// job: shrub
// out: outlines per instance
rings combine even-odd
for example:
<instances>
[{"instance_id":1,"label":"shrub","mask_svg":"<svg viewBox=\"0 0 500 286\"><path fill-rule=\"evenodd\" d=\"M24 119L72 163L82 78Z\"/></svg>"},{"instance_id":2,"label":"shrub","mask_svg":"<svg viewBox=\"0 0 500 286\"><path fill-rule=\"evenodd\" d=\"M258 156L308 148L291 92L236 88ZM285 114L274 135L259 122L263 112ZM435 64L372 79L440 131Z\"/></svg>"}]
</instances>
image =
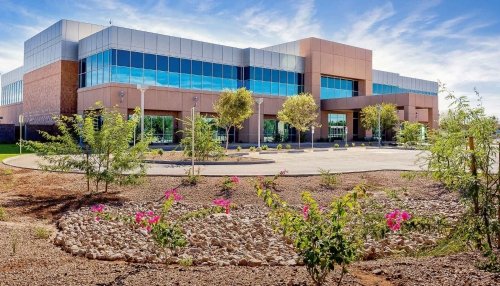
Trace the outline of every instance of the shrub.
<instances>
[{"instance_id":1,"label":"shrub","mask_svg":"<svg viewBox=\"0 0 500 286\"><path fill-rule=\"evenodd\" d=\"M361 143L361 147L365 147L366 146L365 143Z\"/></svg>"},{"instance_id":2,"label":"shrub","mask_svg":"<svg viewBox=\"0 0 500 286\"><path fill-rule=\"evenodd\" d=\"M256 150L257 149L253 146L252 145L249 149L250 152L255 152Z\"/></svg>"},{"instance_id":3,"label":"shrub","mask_svg":"<svg viewBox=\"0 0 500 286\"><path fill-rule=\"evenodd\" d=\"M332 189L336 187L339 182L338 177L338 175L336 174L331 173L330 170L319 169L321 180L320 186L321 185L329 189Z\"/></svg>"},{"instance_id":4,"label":"shrub","mask_svg":"<svg viewBox=\"0 0 500 286\"><path fill-rule=\"evenodd\" d=\"M302 192L303 209L299 211L291 207L277 195L268 190L257 188L257 193L271 210L270 218L276 230L293 241L293 244L306 267L309 274L316 285L322 285L330 271L334 271L336 266L341 268L338 286L342 281L343 276L347 271L347 266L356 258L357 248L356 238L347 226L350 221L351 216L355 215L359 208L356 197L363 195L354 191L340 198L335 199L330 205L328 210L321 208L308 192Z\"/></svg>"},{"instance_id":5,"label":"shrub","mask_svg":"<svg viewBox=\"0 0 500 286\"><path fill-rule=\"evenodd\" d=\"M7 219L7 214L6 210L2 207L0 207L0 221L6 221Z\"/></svg>"},{"instance_id":6,"label":"shrub","mask_svg":"<svg viewBox=\"0 0 500 286\"><path fill-rule=\"evenodd\" d=\"M158 149L158 151L157 152L160 157L163 156L164 152L163 149Z\"/></svg>"},{"instance_id":7,"label":"shrub","mask_svg":"<svg viewBox=\"0 0 500 286\"><path fill-rule=\"evenodd\" d=\"M268 150L268 145L263 145L262 148L262 150Z\"/></svg>"},{"instance_id":8,"label":"shrub","mask_svg":"<svg viewBox=\"0 0 500 286\"><path fill-rule=\"evenodd\" d=\"M262 176L258 177L257 181L255 185L254 184L255 188L268 189L274 190L276 191L278 186L277 179L280 177L284 176L288 171L283 169L280 173L276 174L272 177L266 177Z\"/></svg>"},{"instance_id":9,"label":"shrub","mask_svg":"<svg viewBox=\"0 0 500 286\"><path fill-rule=\"evenodd\" d=\"M351 144L352 147L356 147L356 145L353 141Z\"/></svg>"},{"instance_id":10,"label":"shrub","mask_svg":"<svg viewBox=\"0 0 500 286\"><path fill-rule=\"evenodd\" d=\"M282 144L278 144L276 147L277 150L282 150L283 148Z\"/></svg>"},{"instance_id":11,"label":"shrub","mask_svg":"<svg viewBox=\"0 0 500 286\"><path fill-rule=\"evenodd\" d=\"M334 146L334 148L338 148L341 146L337 143L335 143Z\"/></svg>"},{"instance_id":12,"label":"shrub","mask_svg":"<svg viewBox=\"0 0 500 286\"><path fill-rule=\"evenodd\" d=\"M286 144L285 147L285 149L289 150L290 148L291 150L291 145L290 144Z\"/></svg>"},{"instance_id":13,"label":"shrub","mask_svg":"<svg viewBox=\"0 0 500 286\"><path fill-rule=\"evenodd\" d=\"M196 170L196 174L194 174L191 168L187 169L185 173L186 173L186 177L182 178L181 182L183 183L181 184L188 186L192 186L197 185L201 178L200 172L200 168L198 167Z\"/></svg>"},{"instance_id":14,"label":"shrub","mask_svg":"<svg viewBox=\"0 0 500 286\"><path fill-rule=\"evenodd\" d=\"M236 176L228 177L227 176L223 178L223 180L221 184L222 190L224 194L226 197L230 197L231 196L231 192L235 190L236 184L237 186L240 182L240 181L239 177Z\"/></svg>"},{"instance_id":15,"label":"shrub","mask_svg":"<svg viewBox=\"0 0 500 286\"><path fill-rule=\"evenodd\" d=\"M257 147L256 150L258 152L262 151L262 148L261 147Z\"/></svg>"},{"instance_id":16,"label":"shrub","mask_svg":"<svg viewBox=\"0 0 500 286\"><path fill-rule=\"evenodd\" d=\"M191 256L186 256L188 257L183 257L178 261L179 265L186 267L192 266L193 264L193 260Z\"/></svg>"},{"instance_id":17,"label":"shrub","mask_svg":"<svg viewBox=\"0 0 500 286\"><path fill-rule=\"evenodd\" d=\"M239 152L242 150L241 146L237 146L236 150Z\"/></svg>"},{"instance_id":18,"label":"shrub","mask_svg":"<svg viewBox=\"0 0 500 286\"><path fill-rule=\"evenodd\" d=\"M181 147L183 148L183 152L186 157L192 157L192 130L194 126L194 156L196 160L201 161L207 160L210 156L217 160L221 158L223 155L224 150L220 145L213 132L215 125L210 122L204 117L196 115L193 125L192 119L188 118L182 121L186 128L180 131L184 136L180 143Z\"/></svg>"},{"instance_id":19,"label":"shrub","mask_svg":"<svg viewBox=\"0 0 500 286\"><path fill-rule=\"evenodd\" d=\"M344 147L347 148L349 147L349 144L345 143Z\"/></svg>"},{"instance_id":20,"label":"shrub","mask_svg":"<svg viewBox=\"0 0 500 286\"><path fill-rule=\"evenodd\" d=\"M48 239L50 237L51 233L51 231L43 227L36 227L34 230L34 235L36 239Z\"/></svg>"}]
</instances>

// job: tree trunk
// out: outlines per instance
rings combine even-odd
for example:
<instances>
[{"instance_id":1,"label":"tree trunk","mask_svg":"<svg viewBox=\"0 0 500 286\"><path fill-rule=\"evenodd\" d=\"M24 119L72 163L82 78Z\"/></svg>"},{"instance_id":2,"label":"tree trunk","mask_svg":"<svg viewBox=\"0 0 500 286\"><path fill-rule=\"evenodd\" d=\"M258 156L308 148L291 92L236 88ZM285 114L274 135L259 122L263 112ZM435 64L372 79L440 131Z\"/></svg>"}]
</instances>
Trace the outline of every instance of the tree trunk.
<instances>
[{"instance_id":1,"label":"tree trunk","mask_svg":"<svg viewBox=\"0 0 500 286\"><path fill-rule=\"evenodd\" d=\"M468 139L468 143L469 149L471 152L471 159L470 170L472 175L474 179L474 182L472 186L471 195L473 201L474 209L474 215L480 218L482 217L479 208L479 192L478 177L476 157L474 153L475 151L474 139L473 137L469 137ZM478 249L482 249L482 242L479 238L477 242L476 240L476 246ZM479 226L478 225L476 230L477 230L479 234L481 232L479 228ZM483 216L483 220L484 222L484 218Z\"/></svg>"},{"instance_id":2,"label":"tree trunk","mask_svg":"<svg viewBox=\"0 0 500 286\"><path fill-rule=\"evenodd\" d=\"M228 150L229 138L229 133L230 127L226 127L226 131L225 129L226 133L226 151Z\"/></svg>"},{"instance_id":3,"label":"tree trunk","mask_svg":"<svg viewBox=\"0 0 500 286\"><path fill-rule=\"evenodd\" d=\"M300 130L297 130L298 134L298 149L300 149L300 142L301 144L300 139Z\"/></svg>"}]
</instances>

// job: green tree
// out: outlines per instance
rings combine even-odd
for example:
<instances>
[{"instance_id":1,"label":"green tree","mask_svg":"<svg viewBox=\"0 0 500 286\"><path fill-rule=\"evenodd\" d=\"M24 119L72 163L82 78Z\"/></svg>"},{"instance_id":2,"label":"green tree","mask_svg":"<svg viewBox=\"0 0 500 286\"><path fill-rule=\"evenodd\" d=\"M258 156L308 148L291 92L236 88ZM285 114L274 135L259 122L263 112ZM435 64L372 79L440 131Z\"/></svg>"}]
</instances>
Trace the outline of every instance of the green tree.
<instances>
[{"instance_id":1,"label":"green tree","mask_svg":"<svg viewBox=\"0 0 500 286\"><path fill-rule=\"evenodd\" d=\"M395 104L389 103L381 103L380 121L381 129L381 135L386 131L391 129L397 124L399 120L397 112L397 108ZM364 107L361 111L361 123L363 127L367 130L371 130L374 134L376 129L378 131L378 118L379 114L377 105L371 105Z\"/></svg>"},{"instance_id":2,"label":"green tree","mask_svg":"<svg viewBox=\"0 0 500 286\"><path fill-rule=\"evenodd\" d=\"M234 91L232 90L224 90L220 95L214 106L214 110L217 114L216 124L226 130L226 150L228 149L229 139L229 132L231 127L239 129L243 128L242 123L253 114L255 102L252 96L252 92L247 90L245 88L241 88Z\"/></svg>"},{"instance_id":3,"label":"green tree","mask_svg":"<svg viewBox=\"0 0 500 286\"><path fill-rule=\"evenodd\" d=\"M179 131L184 135L180 143L185 156L192 157L192 137L193 125L194 127L194 155L197 161L207 160L210 157L219 158L224 154L219 142L214 135L214 129L215 125L208 120L208 118L198 115L195 116L194 124L192 118L187 118L182 121L185 127L184 129Z\"/></svg>"},{"instance_id":4,"label":"green tree","mask_svg":"<svg viewBox=\"0 0 500 286\"><path fill-rule=\"evenodd\" d=\"M497 247L500 247L500 173L495 168L499 163L499 145L494 143L494 136L498 122L494 117L486 115L483 106L472 107L466 97L458 97L444 88L443 92L447 93L446 99L451 101L449 109L440 119L440 129L430 133L429 139L430 143L429 154L426 158L429 170L435 178L444 183L449 189L458 191L463 197L468 206L468 210L464 218L464 222L468 229L463 233L467 239L475 240L477 247L490 251L494 244L492 237L496 232Z\"/></svg>"},{"instance_id":5,"label":"green tree","mask_svg":"<svg viewBox=\"0 0 500 286\"><path fill-rule=\"evenodd\" d=\"M152 139L147 135L144 140L130 147L135 127L139 121L139 110L135 109L134 116L127 121L117 109L105 109L100 103L96 103L94 110L88 112L85 116L77 115L70 117L63 116L54 118L59 134L52 135L44 131L39 131L47 142L27 141L27 147L36 152L43 158L45 163L41 163L41 167L45 170L67 171L76 170L83 171L87 180L87 190L91 193L90 186L92 181L95 185L95 191L98 192L100 183L104 182L106 192L110 184L117 184L124 185L137 183L146 173L146 164L142 161Z\"/></svg>"},{"instance_id":6,"label":"green tree","mask_svg":"<svg viewBox=\"0 0 500 286\"><path fill-rule=\"evenodd\" d=\"M298 135L299 149L300 147L300 133L308 130L312 126L318 127L320 126L316 121L319 114L318 111L319 108L314 99L312 95L308 93L301 93L301 94L290 97L287 98L283 105L281 110L278 112L277 117L281 122L287 123L294 127L298 131Z\"/></svg>"},{"instance_id":7,"label":"green tree","mask_svg":"<svg viewBox=\"0 0 500 286\"><path fill-rule=\"evenodd\" d=\"M406 121L401 124L401 129L397 131L396 139L398 143L402 144L406 144L412 146L416 145L422 141L422 129L424 125L418 122L412 122Z\"/></svg>"}]
</instances>

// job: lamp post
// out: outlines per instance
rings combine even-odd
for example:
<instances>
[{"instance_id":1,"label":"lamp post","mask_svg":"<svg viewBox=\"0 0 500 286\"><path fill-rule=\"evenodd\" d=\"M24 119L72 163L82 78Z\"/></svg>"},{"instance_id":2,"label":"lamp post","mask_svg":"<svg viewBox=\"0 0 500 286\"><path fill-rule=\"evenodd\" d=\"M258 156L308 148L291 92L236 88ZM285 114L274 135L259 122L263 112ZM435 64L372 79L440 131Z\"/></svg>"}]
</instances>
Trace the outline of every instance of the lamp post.
<instances>
[{"instance_id":1,"label":"lamp post","mask_svg":"<svg viewBox=\"0 0 500 286\"><path fill-rule=\"evenodd\" d=\"M311 146L313 152L314 146L314 140L315 126L311 126Z\"/></svg>"},{"instance_id":2,"label":"lamp post","mask_svg":"<svg viewBox=\"0 0 500 286\"><path fill-rule=\"evenodd\" d=\"M195 121L195 109L197 104L198 98L197 96L194 96L193 99L194 104L191 110L192 130L191 131L192 140L191 145L191 159L192 175L196 174L195 173L195 167L194 163L195 157L195 126L196 128Z\"/></svg>"},{"instance_id":3,"label":"lamp post","mask_svg":"<svg viewBox=\"0 0 500 286\"><path fill-rule=\"evenodd\" d=\"M381 146L381 105L379 105L381 104L377 105L378 117L378 143L379 149Z\"/></svg>"},{"instance_id":4,"label":"lamp post","mask_svg":"<svg viewBox=\"0 0 500 286\"><path fill-rule=\"evenodd\" d=\"M144 99L145 93L148 88L149 87L138 84L137 87L138 91L139 89L141 93L141 130L141 141L143 140L144 136Z\"/></svg>"},{"instance_id":5,"label":"lamp post","mask_svg":"<svg viewBox=\"0 0 500 286\"><path fill-rule=\"evenodd\" d=\"M261 110L261 105L263 102L263 98L257 98L258 110L258 148L260 148L261 144L261 138L260 140L261 130L261 122L260 118Z\"/></svg>"},{"instance_id":6,"label":"lamp post","mask_svg":"<svg viewBox=\"0 0 500 286\"><path fill-rule=\"evenodd\" d=\"M345 129L345 135L344 133L345 137L345 146L347 146L347 143L348 139L347 141L348 133L348 128L346 125L345 127L344 131Z\"/></svg>"},{"instance_id":7,"label":"lamp post","mask_svg":"<svg viewBox=\"0 0 500 286\"><path fill-rule=\"evenodd\" d=\"M21 113L19 116L20 131L19 138L20 138L19 141L19 154L22 154L22 126L24 121L24 117Z\"/></svg>"}]
</instances>

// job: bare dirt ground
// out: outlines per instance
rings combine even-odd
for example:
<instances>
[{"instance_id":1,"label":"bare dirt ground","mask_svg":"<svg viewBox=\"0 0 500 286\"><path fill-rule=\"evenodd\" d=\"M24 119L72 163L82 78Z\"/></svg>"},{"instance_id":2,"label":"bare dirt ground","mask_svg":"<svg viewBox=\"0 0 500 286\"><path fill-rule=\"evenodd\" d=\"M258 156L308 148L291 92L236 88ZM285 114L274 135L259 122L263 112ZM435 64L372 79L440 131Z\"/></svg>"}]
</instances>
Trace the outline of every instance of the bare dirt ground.
<instances>
[{"instance_id":1,"label":"bare dirt ground","mask_svg":"<svg viewBox=\"0 0 500 286\"><path fill-rule=\"evenodd\" d=\"M213 199L220 196L221 178L205 178L196 186L181 186L181 177L148 177L142 186L114 187L107 193L90 196L86 191L86 183L82 175L74 174L48 173L38 171L15 169L0 165L0 204L8 213L7 221L0 222L0 285L176 285L312 285L304 267L188 267L101 261L72 256L55 246L50 239L38 239L35 233L37 227L42 226L52 231L52 238L56 230L54 221L66 212L98 203L119 205L127 201L149 201L161 199L165 190L177 187L186 202L210 204ZM500 275L478 270L475 265L481 258L479 254L472 252L465 252L460 254L438 257L413 258L409 257L395 257L372 261L357 262L350 267L350 272L344 279L345 285L500 285ZM416 200L458 201L457 195L446 191L438 183L426 178L417 178L411 182L401 177L401 172L373 172L341 175L339 185L333 190L320 186L320 178L316 176L306 177L283 177L278 179L278 193L291 204L300 204L300 192L308 190L322 204L326 204L334 197L345 193L363 180L381 196L392 190ZM253 188L255 178L242 178L241 182L231 199L235 204L261 204ZM327 285L335 284L335 275L330 275Z\"/></svg>"}]
</instances>

